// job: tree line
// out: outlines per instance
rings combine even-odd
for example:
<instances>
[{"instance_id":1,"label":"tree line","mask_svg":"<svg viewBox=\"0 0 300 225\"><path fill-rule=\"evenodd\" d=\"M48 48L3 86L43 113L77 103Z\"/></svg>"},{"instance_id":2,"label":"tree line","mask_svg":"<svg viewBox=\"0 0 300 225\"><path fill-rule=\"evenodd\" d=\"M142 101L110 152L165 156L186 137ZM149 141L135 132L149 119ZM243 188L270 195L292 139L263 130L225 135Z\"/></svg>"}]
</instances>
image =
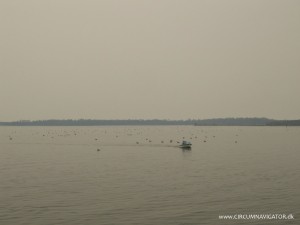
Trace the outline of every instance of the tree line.
<instances>
[{"instance_id":1,"label":"tree line","mask_svg":"<svg viewBox=\"0 0 300 225\"><path fill-rule=\"evenodd\" d=\"M203 119L174 120L150 119L146 120L142 119L115 120L102 120L84 119L72 120L74 119L58 120L51 119L49 120L35 120L33 121L29 120L24 120L8 122L0 122L0 126L126 126L141 125L145 126L150 125L185 125L208 126L300 126L300 120L277 120L265 118L258 118L225 118Z\"/></svg>"}]
</instances>

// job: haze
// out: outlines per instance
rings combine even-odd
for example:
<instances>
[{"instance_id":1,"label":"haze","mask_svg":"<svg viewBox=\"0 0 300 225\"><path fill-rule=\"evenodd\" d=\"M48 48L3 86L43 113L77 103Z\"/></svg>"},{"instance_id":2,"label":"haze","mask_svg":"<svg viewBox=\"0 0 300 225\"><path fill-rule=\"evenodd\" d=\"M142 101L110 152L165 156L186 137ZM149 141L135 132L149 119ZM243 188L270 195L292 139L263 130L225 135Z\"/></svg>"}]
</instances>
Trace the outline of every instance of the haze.
<instances>
[{"instance_id":1,"label":"haze","mask_svg":"<svg viewBox=\"0 0 300 225\"><path fill-rule=\"evenodd\" d=\"M247 0L208 1L194 0L69 0L1 0L0 5L0 100L1 104L0 121L79 118L102 119L175 119L229 117L265 117L277 119L299 119L300 107L298 102L300 77L300 0Z\"/></svg>"}]
</instances>

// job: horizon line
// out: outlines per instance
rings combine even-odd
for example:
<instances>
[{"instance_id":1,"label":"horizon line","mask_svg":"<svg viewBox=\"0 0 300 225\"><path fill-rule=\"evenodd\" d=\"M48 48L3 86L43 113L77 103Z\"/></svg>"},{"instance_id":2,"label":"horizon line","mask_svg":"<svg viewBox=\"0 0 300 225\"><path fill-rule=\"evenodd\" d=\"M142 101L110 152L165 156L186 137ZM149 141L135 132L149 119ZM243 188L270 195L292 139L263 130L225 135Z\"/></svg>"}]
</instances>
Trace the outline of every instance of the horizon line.
<instances>
[{"instance_id":1,"label":"horizon line","mask_svg":"<svg viewBox=\"0 0 300 225\"><path fill-rule=\"evenodd\" d=\"M259 119L276 120L280 120L284 121L285 120L300 120L298 119L276 119L265 117L212 117L210 118L197 118L177 119L173 119L153 118L146 118L148 119L142 118L138 118L116 119L98 119L92 118L94 119L88 118L79 118L73 119L75 118L61 119L52 119L54 118L48 119L21 119L17 120L3 121L1 120L0 122L27 122L46 121L65 121L70 120L74 121L85 120L104 121L151 121L155 120L164 121L185 121L202 120L206 120L225 119Z\"/></svg>"}]
</instances>

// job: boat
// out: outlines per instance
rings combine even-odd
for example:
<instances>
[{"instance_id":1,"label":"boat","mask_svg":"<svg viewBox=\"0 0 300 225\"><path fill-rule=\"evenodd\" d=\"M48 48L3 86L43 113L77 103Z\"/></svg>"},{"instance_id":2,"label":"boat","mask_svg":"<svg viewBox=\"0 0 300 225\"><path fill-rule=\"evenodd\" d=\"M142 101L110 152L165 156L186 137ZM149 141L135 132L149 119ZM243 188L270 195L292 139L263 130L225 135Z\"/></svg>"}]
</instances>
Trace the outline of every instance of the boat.
<instances>
[{"instance_id":1,"label":"boat","mask_svg":"<svg viewBox=\"0 0 300 225\"><path fill-rule=\"evenodd\" d=\"M191 143L191 142L186 141L182 141L181 145L179 145L180 148L185 149L191 149L192 144Z\"/></svg>"}]
</instances>

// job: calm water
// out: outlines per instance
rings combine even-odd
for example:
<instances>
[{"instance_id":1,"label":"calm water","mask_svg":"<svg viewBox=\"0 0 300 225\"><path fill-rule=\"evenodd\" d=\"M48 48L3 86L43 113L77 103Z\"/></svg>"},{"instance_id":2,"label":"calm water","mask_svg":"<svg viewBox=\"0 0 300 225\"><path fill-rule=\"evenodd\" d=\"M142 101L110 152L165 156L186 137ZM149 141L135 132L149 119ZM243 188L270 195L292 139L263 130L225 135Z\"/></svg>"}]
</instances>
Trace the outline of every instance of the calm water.
<instances>
[{"instance_id":1,"label":"calm water","mask_svg":"<svg viewBox=\"0 0 300 225\"><path fill-rule=\"evenodd\" d=\"M28 224L32 225L53 224L157 225L202 224L299 224L300 193L300 128L272 127L210 127L176 126L162 127L158 126L138 127L0 127L0 224ZM219 220L219 215L246 214L266 214L277 213L293 214L295 220ZM193 143L192 151L184 150L175 147L183 138Z\"/></svg>"}]
</instances>

